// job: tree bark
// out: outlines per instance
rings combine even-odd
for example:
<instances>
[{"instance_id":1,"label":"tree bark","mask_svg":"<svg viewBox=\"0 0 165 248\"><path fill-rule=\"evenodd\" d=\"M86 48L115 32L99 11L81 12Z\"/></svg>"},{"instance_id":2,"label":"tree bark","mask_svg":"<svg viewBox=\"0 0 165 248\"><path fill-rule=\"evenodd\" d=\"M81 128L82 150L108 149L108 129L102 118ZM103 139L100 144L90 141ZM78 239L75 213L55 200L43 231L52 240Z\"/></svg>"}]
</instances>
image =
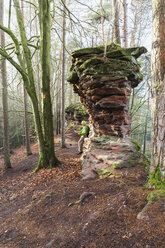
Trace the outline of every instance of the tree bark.
<instances>
[{"instance_id":1,"label":"tree bark","mask_svg":"<svg viewBox=\"0 0 165 248\"><path fill-rule=\"evenodd\" d=\"M127 40L127 33L128 35L127 26L127 0L123 0L123 5L124 19L123 33L124 39L124 48L127 48L128 47Z\"/></svg>"},{"instance_id":2,"label":"tree bark","mask_svg":"<svg viewBox=\"0 0 165 248\"><path fill-rule=\"evenodd\" d=\"M119 20L119 11L118 4L118 0L113 0L114 17L114 34L115 38L114 36L115 43L119 44L120 46L121 42L120 39L120 35Z\"/></svg>"},{"instance_id":3,"label":"tree bark","mask_svg":"<svg viewBox=\"0 0 165 248\"><path fill-rule=\"evenodd\" d=\"M51 168L52 167L56 166L58 162L57 158L55 157L54 146L53 120L52 107L50 91L50 44L51 40L50 27L50 0L46 1L42 0L41 1L39 0L40 17L40 43L41 65L41 78L42 84L41 82L42 88L42 115L43 123L44 146L46 153L43 154L45 158L41 160L44 160L38 165L37 170L45 166L45 161Z\"/></svg>"},{"instance_id":4,"label":"tree bark","mask_svg":"<svg viewBox=\"0 0 165 248\"><path fill-rule=\"evenodd\" d=\"M104 45L105 44L104 31L104 16L103 7L102 0L100 0L100 11L101 19L102 33L102 44Z\"/></svg>"},{"instance_id":5,"label":"tree bark","mask_svg":"<svg viewBox=\"0 0 165 248\"><path fill-rule=\"evenodd\" d=\"M135 36L137 28L137 13L138 15L137 10L137 6L133 4L135 3L131 2L131 4L134 8L135 9L134 20L133 27L131 33L131 40L130 45L131 47L135 47Z\"/></svg>"},{"instance_id":6,"label":"tree bark","mask_svg":"<svg viewBox=\"0 0 165 248\"><path fill-rule=\"evenodd\" d=\"M147 108L145 116L145 124L144 133L143 148L143 154L145 154L146 150L147 136L148 122L148 118L150 107L150 89L148 89L148 95Z\"/></svg>"},{"instance_id":7,"label":"tree bark","mask_svg":"<svg viewBox=\"0 0 165 248\"><path fill-rule=\"evenodd\" d=\"M27 93L24 86L23 85L24 99L24 113L25 125L25 129L26 145L26 152L27 156L31 155L32 153L30 145L30 138L29 125L29 121L28 110L28 106Z\"/></svg>"},{"instance_id":8,"label":"tree bark","mask_svg":"<svg viewBox=\"0 0 165 248\"><path fill-rule=\"evenodd\" d=\"M66 30L65 32L66 24L66 14L65 3L66 1L64 0L63 13L63 24L62 41L63 41L62 46L62 142L61 147L64 148L66 147L65 140L65 46Z\"/></svg>"},{"instance_id":9,"label":"tree bark","mask_svg":"<svg viewBox=\"0 0 165 248\"><path fill-rule=\"evenodd\" d=\"M28 107L28 102L27 93L25 88L23 85L24 104L24 109L25 113L24 111L25 128L25 132L26 148L26 152L27 156L31 155L32 153L30 145L30 140L29 125ZM23 0L21 3L22 17L24 22L24 11L23 7L24 9Z\"/></svg>"},{"instance_id":10,"label":"tree bark","mask_svg":"<svg viewBox=\"0 0 165 248\"><path fill-rule=\"evenodd\" d=\"M10 156L9 141L9 136L8 125L9 127L8 120L8 96L7 83L6 66L6 62L5 58L1 58L1 66L2 84L2 96L3 114L3 140L4 164L4 168L5 170L9 168L11 168ZM4 1L2 0L0 0L0 23L4 24L3 23L4 5ZM3 31L1 29L1 47L4 48L5 44L5 36Z\"/></svg>"},{"instance_id":11,"label":"tree bark","mask_svg":"<svg viewBox=\"0 0 165 248\"><path fill-rule=\"evenodd\" d=\"M165 11L165 0L152 0L153 18L153 26L152 49L151 69L152 83L152 107L151 111L152 113L152 145L151 166L150 170L151 174L158 166L159 167L164 177L165 175L165 17L164 19Z\"/></svg>"}]
</instances>

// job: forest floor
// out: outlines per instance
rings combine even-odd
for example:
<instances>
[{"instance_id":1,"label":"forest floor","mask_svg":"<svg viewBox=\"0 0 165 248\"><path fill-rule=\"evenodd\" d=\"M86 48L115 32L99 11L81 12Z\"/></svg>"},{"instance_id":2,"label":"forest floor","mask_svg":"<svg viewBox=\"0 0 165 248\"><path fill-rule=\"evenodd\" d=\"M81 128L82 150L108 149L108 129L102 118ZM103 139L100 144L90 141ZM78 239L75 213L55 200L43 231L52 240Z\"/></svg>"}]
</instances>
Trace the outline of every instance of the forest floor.
<instances>
[{"instance_id":1,"label":"forest floor","mask_svg":"<svg viewBox=\"0 0 165 248\"><path fill-rule=\"evenodd\" d=\"M158 201L153 201L147 208L146 212L137 220L137 216L143 209L147 202L147 195L152 191L144 188L146 180L146 172L144 168L137 165L126 172L128 173L123 173L123 177L116 177L83 181L81 178L81 165L80 155L77 154L77 144L78 136L70 130L68 131L66 140L67 148L63 149L60 148L60 137L56 135L55 140L56 154L62 163L59 167L48 170L43 169L36 174L32 175L38 159L38 149L36 144L32 145L33 155L26 157L25 148L20 148L15 150L11 157L13 168L4 173L2 169L4 159L0 158L0 248L83 248L144 248L165 248L165 199ZM81 195L83 201L78 201Z\"/></svg>"}]
</instances>

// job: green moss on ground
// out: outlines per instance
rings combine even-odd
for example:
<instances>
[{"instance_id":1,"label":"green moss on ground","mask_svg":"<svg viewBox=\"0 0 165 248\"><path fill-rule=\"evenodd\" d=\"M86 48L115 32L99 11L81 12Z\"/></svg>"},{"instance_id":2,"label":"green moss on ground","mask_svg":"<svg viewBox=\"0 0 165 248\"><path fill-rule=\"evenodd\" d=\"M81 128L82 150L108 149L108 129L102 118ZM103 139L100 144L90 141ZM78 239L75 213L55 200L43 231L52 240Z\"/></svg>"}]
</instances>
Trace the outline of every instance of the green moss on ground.
<instances>
[{"instance_id":1,"label":"green moss on ground","mask_svg":"<svg viewBox=\"0 0 165 248\"><path fill-rule=\"evenodd\" d=\"M165 190L157 190L159 191L151 192L147 197L148 202L157 201L162 200L160 199L165 199Z\"/></svg>"}]
</instances>

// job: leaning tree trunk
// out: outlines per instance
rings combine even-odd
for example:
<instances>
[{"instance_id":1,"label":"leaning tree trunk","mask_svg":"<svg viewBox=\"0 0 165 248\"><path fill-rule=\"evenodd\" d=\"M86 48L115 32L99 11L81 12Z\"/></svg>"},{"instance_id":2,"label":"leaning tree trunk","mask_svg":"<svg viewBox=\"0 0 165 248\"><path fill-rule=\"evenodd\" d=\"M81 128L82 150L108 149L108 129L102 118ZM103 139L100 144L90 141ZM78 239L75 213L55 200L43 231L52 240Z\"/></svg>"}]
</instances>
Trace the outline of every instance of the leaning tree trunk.
<instances>
[{"instance_id":1,"label":"leaning tree trunk","mask_svg":"<svg viewBox=\"0 0 165 248\"><path fill-rule=\"evenodd\" d=\"M24 114L25 126L25 130L26 146L26 152L27 156L31 155L32 153L30 145L30 139L29 124L28 108L28 99L26 90L24 86L23 87L24 103ZM24 5L22 0L21 4L22 16L24 22Z\"/></svg>"},{"instance_id":2,"label":"leaning tree trunk","mask_svg":"<svg viewBox=\"0 0 165 248\"><path fill-rule=\"evenodd\" d=\"M151 60L152 66L152 110L151 108L152 114L152 150L151 163L151 167L150 171L151 173L160 166L160 169L164 177L165 175L165 17L164 19L165 11L165 0L152 0L153 16L153 29L152 58L152 62Z\"/></svg>"},{"instance_id":3,"label":"leaning tree trunk","mask_svg":"<svg viewBox=\"0 0 165 248\"><path fill-rule=\"evenodd\" d=\"M8 96L7 85L6 66L6 60L3 58L1 58L1 64L2 82L2 96L3 114L3 138L4 156L4 168L5 170L9 168L11 168L10 155L9 142L8 123ZM4 1L2 0L0 0L0 23L3 24L3 19L4 5ZM4 47L5 45L5 38L4 33L5 32L1 31L1 47Z\"/></svg>"}]
</instances>

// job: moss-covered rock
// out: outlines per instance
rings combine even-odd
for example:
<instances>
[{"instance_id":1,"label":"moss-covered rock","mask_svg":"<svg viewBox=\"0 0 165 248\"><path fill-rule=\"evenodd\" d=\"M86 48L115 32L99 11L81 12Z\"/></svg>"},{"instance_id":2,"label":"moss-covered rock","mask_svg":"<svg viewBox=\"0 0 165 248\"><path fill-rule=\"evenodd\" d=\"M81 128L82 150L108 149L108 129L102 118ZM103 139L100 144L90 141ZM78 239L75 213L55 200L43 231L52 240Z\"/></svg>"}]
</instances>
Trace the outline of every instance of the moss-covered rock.
<instances>
[{"instance_id":1,"label":"moss-covered rock","mask_svg":"<svg viewBox=\"0 0 165 248\"><path fill-rule=\"evenodd\" d=\"M141 149L141 146L139 142L138 141L138 140L131 138L132 143L136 146L136 150L138 153Z\"/></svg>"},{"instance_id":2,"label":"moss-covered rock","mask_svg":"<svg viewBox=\"0 0 165 248\"><path fill-rule=\"evenodd\" d=\"M110 177L109 176L114 174L114 171L112 169L108 168L99 168L98 170L97 168L98 175L99 173L99 178L101 179L106 177Z\"/></svg>"},{"instance_id":3,"label":"moss-covered rock","mask_svg":"<svg viewBox=\"0 0 165 248\"><path fill-rule=\"evenodd\" d=\"M74 58L80 57L86 55L91 54L95 55L96 54L101 54L103 55L105 48L105 46L101 45L93 48L85 48L77 50L76 50L73 52L72 52L71 56ZM108 46L106 47L107 51L110 51L122 48L118 45L114 43L111 43L106 45Z\"/></svg>"},{"instance_id":4,"label":"moss-covered rock","mask_svg":"<svg viewBox=\"0 0 165 248\"><path fill-rule=\"evenodd\" d=\"M92 48L86 48L74 51L72 54L72 61L71 74L68 81L72 83L75 92L79 94L81 101L87 109L90 115L91 121L91 135L84 151L84 159L82 171L83 178L88 179L98 177L98 173L102 176L111 173L111 171L103 171L108 167L116 173L120 173L119 169L127 167L131 167L143 162L144 161L139 161L141 157L138 145L134 142L130 142L129 136L131 129L130 125L131 121L131 117L129 115L129 100L131 93L131 88L136 87L143 78L142 74L140 72L140 66L137 60L136 60L141 54L146 52L145 47L140 47L124 49L113 43L106 46L100 46Z\"/></svg>"},{"instance_id":5,"label":"moss-covered rock","mask_svg":"<svg viewBox=\"0 0 165 248\"><path fill-rule=\"evenodd\" d=\"M75 120L77 121L88 120L89 116L89 115L86 110L84 106L85 105L83 105L79 103L77 104L72 104L70 105L65 109L66 117L67 120Z\"/></svg>"},{"instance_id":6,"label":"moss-covered rock","mask_svg":"<svg viewBox=\"0 0 165 248\"><path fill-rule=\"evenodd\" d=\"M79 82L79 78L77 72L73 69L70 73L69 78L68 76L67 81L71 83L72 84Z\"/></svg>"},{"instance_id":7,"label":"moss-covered rock","mask_svg":"<svg viewBox=\"0 0 165 248\"><path fill-rule=\"evenodd\" d=\"M155 186L156 189L165 189L165 179L162 174L159 167L158 167L153 171L154 172L150 174L149 179L149 185L151 186Z\"/></svg>"}]
</instances>

